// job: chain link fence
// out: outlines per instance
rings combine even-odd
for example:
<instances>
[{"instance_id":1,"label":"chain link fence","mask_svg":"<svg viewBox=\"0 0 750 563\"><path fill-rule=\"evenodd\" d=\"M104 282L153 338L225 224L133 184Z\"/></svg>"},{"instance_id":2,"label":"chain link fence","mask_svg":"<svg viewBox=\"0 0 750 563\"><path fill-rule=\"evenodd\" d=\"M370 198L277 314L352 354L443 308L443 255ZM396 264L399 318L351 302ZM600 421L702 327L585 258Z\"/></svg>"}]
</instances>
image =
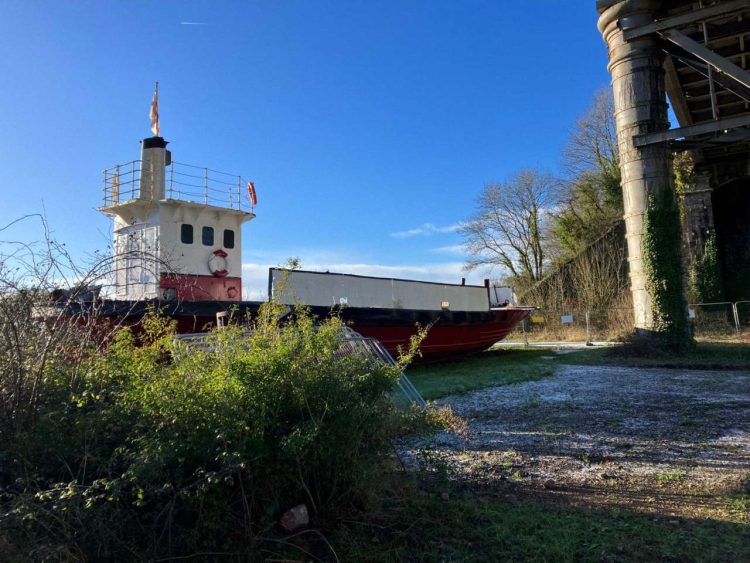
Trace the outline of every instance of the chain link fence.
<instances>
[{"instance_id":1,"label":"chain link fence","mask_svg":"<svg viewBox=\"0 0 750 563\"><path fill-rule=\"evenodd\" d=\"M736 320L740 337L746 338L750 337L750 301L740 301L735 303Z\"/></svg>"},{"instance_id":2,"label":"chain link fence","mask_svg":"<svg viewBox=\"0 0 750 563\"><path fill-rule=\"evenodd\" d=\"M736 304L728 302L720 302L716 303L694 304L689 305L689 316L695 338L714 339L732 339L740 336L740 327L737 321L736 312Z\"/></svg>"},{"instance_id":3,"label":"chain link fence","mask_svg":"<svg viewBox=\"0 0 750 563\"><path fill-rule=\"evenodd\" d=\"M519 325L507 339L511 341L555 342L559 341L582 342L609 341L620 339L633 329L633 313L631 308L613 308L605 310L566 310L562 311L537 309Z\"/></svg>"},{"instance_id":4,"label":"chain link fence","mask_svg":"<svg viewBox=\"0 0 750 563\"><path fill-rule=\"evenodd\" d=\"M537 309L508 336L507 340L513 342L556 342L560 341L575 342L599 342L620 340L632 332L634 323L632 308L611 308L602 310L571 309L567 310L553 310ZM689 304L689 317L694 337L698 339L714 340L750 338L750 301Z\"/></svg>"}]
</instances>

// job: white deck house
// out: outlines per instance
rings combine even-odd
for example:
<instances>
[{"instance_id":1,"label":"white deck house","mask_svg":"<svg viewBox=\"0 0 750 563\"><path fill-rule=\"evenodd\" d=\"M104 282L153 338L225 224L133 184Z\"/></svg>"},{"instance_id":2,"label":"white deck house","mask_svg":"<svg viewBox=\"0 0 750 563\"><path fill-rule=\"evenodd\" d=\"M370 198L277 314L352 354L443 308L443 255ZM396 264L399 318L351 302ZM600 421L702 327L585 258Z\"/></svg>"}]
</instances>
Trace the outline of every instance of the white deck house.
<instances>
[{"instance_id":1,"label":"white deck house","mask_svg":"<svg viewBox=\"0 0 750 563\"><path fill-rule=\"evenodd\" d=\"M241 177L199 167L173 162L162 136L143 139L141 159L104 170L104 205L98 209L113 219L116 280L115 298L125 300L155 299L193 301L241 301L242 224L256 217Z\"/></svg>"}]
</instances>

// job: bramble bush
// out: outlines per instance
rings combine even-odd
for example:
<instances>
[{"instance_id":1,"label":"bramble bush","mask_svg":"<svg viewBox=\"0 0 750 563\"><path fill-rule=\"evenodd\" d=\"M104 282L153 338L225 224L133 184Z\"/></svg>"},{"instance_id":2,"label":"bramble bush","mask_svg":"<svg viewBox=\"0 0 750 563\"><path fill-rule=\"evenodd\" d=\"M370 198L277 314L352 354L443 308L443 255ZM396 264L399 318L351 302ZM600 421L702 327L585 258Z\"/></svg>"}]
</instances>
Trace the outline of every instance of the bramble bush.
<instances>
[{"instance_id":1,"label":"bramble bush","mask_svg":"<svg viewBox=\"0 0 750 563\"><path fill-rule=\"evenodd\" d=\"M270 305L264 305L248 333L235 325L210 333L204 347L177 341L171 321L154 314L145 319L137 335L127 328L118 331L105 349L94 347L80 354L73 365L59 348L41 378L36 417L22 427L11 428L2 420L0 459L0 546L10 559L27 560L134 560L192 556L258 559L290 544L275 525L281 513L298 504L306 503L317 529L330 529L340 517L366 506L393 460L392 439L406 431L453 423L449 413L398 409L388 396L401 370L359 355L337 356L343 325L335 318L316 323L302 307L284 323Z\"/></svg>"}]
</instances>

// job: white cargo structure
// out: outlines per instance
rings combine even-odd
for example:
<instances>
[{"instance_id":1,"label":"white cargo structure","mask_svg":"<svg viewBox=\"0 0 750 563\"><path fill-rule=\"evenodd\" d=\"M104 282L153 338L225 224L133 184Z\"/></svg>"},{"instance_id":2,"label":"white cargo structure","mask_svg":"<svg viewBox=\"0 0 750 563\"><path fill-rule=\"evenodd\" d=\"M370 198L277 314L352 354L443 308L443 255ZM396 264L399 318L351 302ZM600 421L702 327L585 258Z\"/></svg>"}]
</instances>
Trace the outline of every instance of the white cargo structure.
<instances>
[{"instance_id":1,"label":"white cargo structure","mask_svg":"<svg viewBox=\"0 0 750 563\"><path fill-rule=\"evenodd\" d=\"M489 286L490 303L492 307L501 307L509 305L517 306L517 298L513 287L503 285L501 281L497 280L491 280Z\"/></svg>"},{"instance_id":2,"label":"white cargo structure","mask_svg":"<svg viewBox=\"0 0 750 563\"><path fill-rule=\"evenodd\" d=\"M327 307L338 306L362 308L402 309L433 311L448 310L452 311L483 312L489 311L490 305L488 287L372 277L356 275L271 268L269 272L269 294L275 302L288 305L298 304Z\"/></svg>"}]
</instances>

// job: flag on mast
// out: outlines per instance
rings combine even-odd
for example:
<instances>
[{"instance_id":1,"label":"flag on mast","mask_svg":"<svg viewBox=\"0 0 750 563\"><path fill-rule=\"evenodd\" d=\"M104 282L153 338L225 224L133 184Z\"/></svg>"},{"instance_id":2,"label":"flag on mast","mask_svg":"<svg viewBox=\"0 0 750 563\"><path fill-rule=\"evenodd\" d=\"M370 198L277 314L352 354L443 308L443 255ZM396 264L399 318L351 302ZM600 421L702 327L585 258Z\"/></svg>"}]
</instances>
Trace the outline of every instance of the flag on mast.
<instances>
[{"instance_id":1,"label":"flag on mast","mask_svg":"<svg viewBox=\"0 0 750 563\"><path fill-rule=\"evenodd\" d=\"M257 205L257 196L254 184L252 181L248 181L247 186L247 191L253 206Z\"/></svg>"},{"instance_id":2,"label":"flag on mast","mask_svg":"<svg viewBox=\"0 0 750 563\"><path fill-rule=\"evenodd\" d=\"M158 80L156 83L151 106L150 111L150 118L151 130L154 136L160 136L159 114L158 99Z\"/></svg>"}]
</instances>

